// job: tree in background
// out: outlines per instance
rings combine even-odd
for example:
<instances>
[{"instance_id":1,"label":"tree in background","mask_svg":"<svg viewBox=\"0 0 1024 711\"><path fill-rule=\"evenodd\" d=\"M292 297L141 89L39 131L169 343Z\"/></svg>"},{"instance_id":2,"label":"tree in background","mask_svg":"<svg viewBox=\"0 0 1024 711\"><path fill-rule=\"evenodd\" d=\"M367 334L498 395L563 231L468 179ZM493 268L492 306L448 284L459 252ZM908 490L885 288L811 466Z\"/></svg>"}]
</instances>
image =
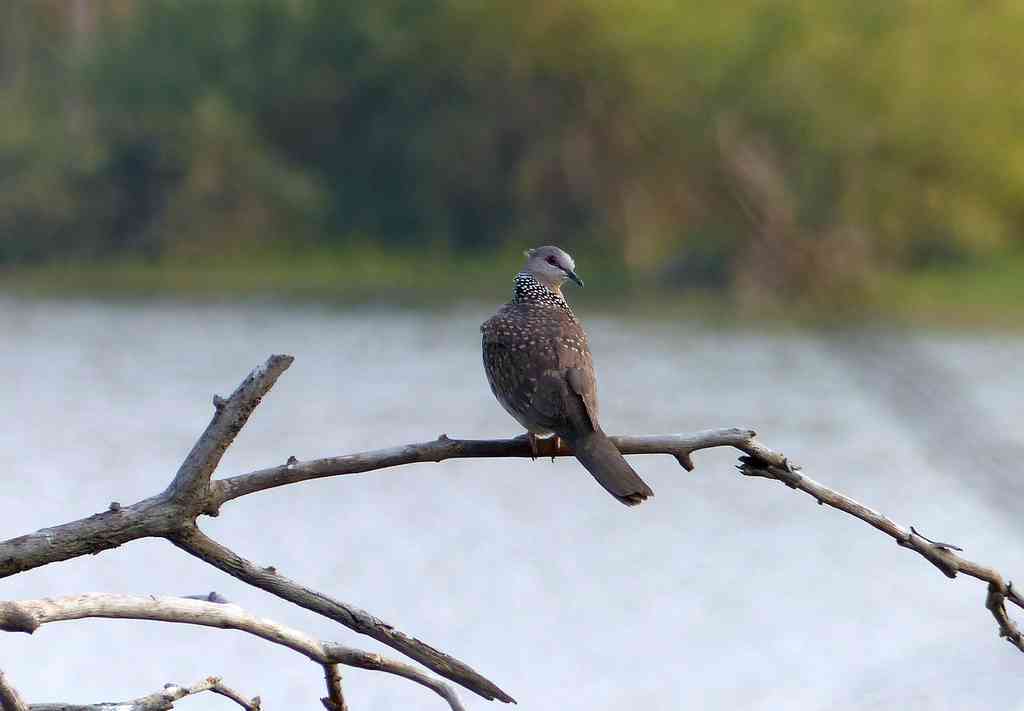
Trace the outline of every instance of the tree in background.
<instances>
[{"instance_id":1,"label":"tree in background","mask_svg":"<svg viewBox=\"0 0 1024 711\"><path fill-rule=\"evenodd\" d=\"M4 115L0 141L6 187L0 198L0 263L136 254L155 259L204 257L318 243L334 249L367 242L387 249L486 253L553 240L627 263L631 274L679 285L726 286L753 296L855 298L878 268L910 268L1019 250L1023 180L1016 118L1023 108L1016 83L1022 55L1015 31L1024 12L1011 2L924 5L906 0L871 8L849 0L735 3L714 7L696 2L593 0L497 4L468 0L391 0L366 6L322 0L262 0L245 3L80 0L6 7L1 92L15 110Z\"/></svg>"}]
</instances>

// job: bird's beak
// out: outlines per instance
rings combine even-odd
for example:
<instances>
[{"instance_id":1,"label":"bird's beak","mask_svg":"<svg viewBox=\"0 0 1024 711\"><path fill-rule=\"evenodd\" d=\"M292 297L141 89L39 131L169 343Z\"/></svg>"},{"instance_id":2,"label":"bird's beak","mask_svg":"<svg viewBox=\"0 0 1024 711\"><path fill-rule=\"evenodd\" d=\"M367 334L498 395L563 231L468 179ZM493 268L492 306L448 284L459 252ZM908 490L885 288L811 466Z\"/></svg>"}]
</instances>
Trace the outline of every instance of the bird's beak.
<instances>
[{"instance_id":1,"label":"bird's beak","mask_svg":"<svg viewBox=\"0 0 1024 711\"><path fill-rule=\"evenodd\" d=\"M574 271L570 270L566 270L566 273L569 279L570 279L582 288L584 286L584 282L578 277Z\"/></svg>"}]
</instances>

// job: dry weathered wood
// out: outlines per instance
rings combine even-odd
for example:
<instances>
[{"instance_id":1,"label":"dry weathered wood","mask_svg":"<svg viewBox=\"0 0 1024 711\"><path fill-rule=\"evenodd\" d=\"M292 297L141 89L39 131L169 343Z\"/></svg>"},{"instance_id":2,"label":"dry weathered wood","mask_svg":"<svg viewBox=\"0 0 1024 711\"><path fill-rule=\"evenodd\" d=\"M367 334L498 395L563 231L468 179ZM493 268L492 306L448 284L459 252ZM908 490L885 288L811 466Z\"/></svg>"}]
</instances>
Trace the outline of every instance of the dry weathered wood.
<instances>
[{"instance_id":1,"label":"dry weathered wood","mask_svg":"<svg viewBox=\"0 0 1024 711\"><path fill-rule=\"evenodd\" d=\"M111 504L106 510L84 519L45 529L0 543L0 578L54 562L100 552L140 538L163 536L191 520L205 507L210 477L224 452L260 401L294 359L289 355L274 355L249 374L227 400L219 399L213 419L188 455L171 483L163 493L129 506Z\"/></svg>"},{"instance_id":2,"label":"dry weathered wood","mask_svg":"<svg viewBox=\"0 0 1024 711\"><path fill-rule=\"evenodd\" d=\"M261 711L261 698L258 696L247 698L236 690L223 684L219 677L210 677L213 682L209 690L213 693L223 696L233 701L247 711Z\"/></svg>"},{"instance_id":3,"label":"dry weathered wood","mask_svg":"<svg viewBox=\"0 0 1024 711\"><path fill-rule=\"evenodd\" d=\"M226 502L245 495L272 488L314 479L360 473L415 463L432 462L464 458L531 458L535 456L525 437L500 440L476 440L454 439L441 435L437 440L308 461L295 461L212 482L205 512L213 515ZM692 470L694 466L690 455L697 450L727 446L752 454L771 456L770 451L758 442L753 430L729 428L708 430L687 434L612 436L611 440L623 454L666 454L675 457L685 469ZM571 447L565 440L549 440L541 440L543 449L538 456L574 457Z\"/></svg>"},{"instance_id":4,"label":"dry weathered wood","mask_svg":"<svg viewBox=\"0 0 1024 711\"><path fill-rule=\"evenodd\" d=\"M165 493L128 506L123 506L63 525L45 529L0 543L0 578L62 560L100 552L144 537L168 537L193 520L169 502L169 496ZM251 493L312 479L365 472L418 462L436 462L458 458L509 457L525 458L534 456L525 438L498 440L455 440L442 435L437 440L342 456L281 465L211 482L202 512L215 515L223 503ZM616 436L611 438L624 454L666 454L676 457L685 468L692 469L691 453L701 449L730 446L756 456L769 451L759 443L750 429L719 429L687 434L644 436ZM572 456L572 449L563 443L560 448L542 454L546 456Z\"/></svg>"},{"instance_id":5,"label":"dry weathered wood","mask_svg":"<svg viewBox=\"0 0 1024 711\"><path fill-rule=\"evenodd\" d=\"M0 543L0 577L89 553L96 553L139 538L160 536L180 544L195 530L195 518L209 508L210 478L222 455L259 402L293 360L291 356L274 355L245 378L228 399L214 397L215 415L166 490L160 494L129 506L114 502L103 512L90 517ZM399 650L434 670L486 698L512 702L512 697L464 663L415 638L404 634L366 612L281 578L269 579L253 566L232 567L228 562L238 557L224 549L229 555L220 556L220 568L264 589L286 591L283 596L373 637ZM210 545L204 549L208 555L217 550L215 542L205 539Z\"/></svg>"},{"instance_id":6,"label":"dry weathered wood","mask_svg":"<svg viewBox=\"0 0 1024 711\"><path fill-rule=\"evenodd\" d=\"M414 681L432 690L447 701L454 711L463 711L451 687L407 665L380 656L334 643L321 641L303 632L268 619L253 616L237 605L211 602L172 596L141 596L99 593L86 593L78 595L34 600L9 601L0 608L0 629L33 633L40 625L60 621L88 618L139 619L238 630L296 651L321 666L341 664L394 674ZM213 690L214 680L207 680L210 684L199 690ZM142 706L138 711L151 708Z\"/></svg>"},{"instance_id":7,"label":"dry weathered wood","mask_svg":"<svg viewBox=\"0 0 1024 711\"><path fill-rule=\"evenodd\" d=\"M215 411L211 421L179 468L178 472L165 492L168 498L186 509L187 515L194 517L202 508L205 503L210 479L221 458L260 401L295 359L289 355L273 355L261 366L256 368L247 376L227 400L215 397Z\"/></svg>"},{"instance_id":8,"label":"dry weathered wood","mask_svg":"<svg viewBox=\"0 0 1024 711\"><path fill-rule=\"evenodd\" d=\"M410 665L386 658L378 654L327 643L326 649L333 660L344 665L375 671L385 672L401 676L424 686L430 689L445 699L453 711L465 711L454 689L448 685L423 673Z\"/></svg>"},{"instance_id":9,"label":"dry weathered wood","mask_svg":"<svg viewBox=\"0 0 1024 711\"><path fill-rule=\"evenodd\" d=\"M7 680L3 672L0 670L0 708L3 711L28 711L28 708L18 692Z\"/></svg>"},{"instance_id":10,"label":"dry weathered wood","mask_svg":"<svg viewBox=\"0 0 1024 711\"><path fill-rule=\"evenodd\" d=\"M169 503L165 495L161 494L141 501L131 506L121 507L116 511L108 510L89 517L0 542L0 578L5 577L52 563L101 552L141 538L160 537L180 525L181 515Z\"/></svg>"},{"instance_id":11,"label":"dry weathered wood","mask_svg":"<svg viewBox=\"0 0 1024 711\"><path fill-rule=\"evenodd\" d=\"M327 711L348 711L348 707L345 701L341 686L341 676L338 664L325 664L323 667L328 695L320 700Z\"/></svg>"},{"instance_id":12,"label":"dry weathered wood","mask_svg":"<svg viewBox=\"0 0 1024 711\"><path fill-rule=\"evenodd\" d=\"M248 700L237 692L222 684L218 677L209 677L191 686L187 687L176 684L166 684L162 690L130 701L87 704L46 703L29 705L29 711L166 711L173 708L175 702L189 696L207 691L221 695L234 701L246 711L260 711L260 701L258 696Z\"/></svg>"},{"instance_id":13,"label":"dry weathered wood","mask_svg":"<svg viewBox=\"0 0 1024 711\"><path fill-rule=\"evenodd\" d=\"M139 538L161 537L236 577L383 642L485 698L511 702L513 698L462 662L396 629L364 611L293 582L271 568L261 568L202 534L195 523L199 515L217 515L224 503L248 494L311 479L358 473L420 462L438 462L453 458L528 457L535 455L524 437L505 440L456 440L443 435L433 441L305 462L290 457L285 464L215 481L210 479L221 456L258 403L291 362L291 356L272 356L264 365L253 371L228 399L215 398L216 414L171 483L163 493L126 507L114 502L103 513L0 543L0 577L89 553L96 553ZM700 449L727 446L743 451L741 470L745 475L772 478L812 495L818 501L858 517L918 553L951 578L961 572L989 583L985 604L998 623L1000 634L1024 652L1023 636L1005 610L1005 600L1024 608L1024 600L998 572L957 555L948 544L934 543L910 527L906 529L852 499L806 477L781 454L763 445L751 429L719 429L687 434L612 437L613 441L623 454L669 454L689 471L694 467L691 454ZM377 656L355 651L347 663L383 670L383 666L433 689L457 708L449 687L400 662L381 662ZM0 629L30 631L36 621L23 608L0 602ZM549 441L544 456L573 456L568 444Z\"/></svg>"},{"instance_id":14,"label":"dry weathered wood","mask_svg":"<svg viewBox=\"0 0 1024 711\"><path fill-rule=\"evenodd\" d=\"M338 622L355 631L370 637L402 653L441 675L490 700L496 699L506 702L515 702L508 694L463 662L397 630L393 626L358 608L339 601L289 579L274 567L260 567L202 533L197 527L192 526L172 536L170 540L182 549L239 579L288 601Z\"/></svg>"},{"instance_id":15,"label":"dry weathered wood","mask_svg":"<svg viewBox=\"0 0 1024 711\"><path fill-rule=\"evenodd\" d=\"M913 526L907 527L900 526L885 516L841 493L831 489L802 474L797 467L789 463L780 454L768 450L741 457L740 472L747 476L774 479L814 497L817 502L845 512L865 522L893 538L898 545L915 551L950 578L962 573L988 583L985 604L996 620L1000 635L1024 653L1024 637L1005 610L1005 600L1009 600L1019 607L1024 609L1024 600L1001 574L993 568L978 564L955 553L950 545L930 541L916 531Z\"/></svg>"}]
</instances>

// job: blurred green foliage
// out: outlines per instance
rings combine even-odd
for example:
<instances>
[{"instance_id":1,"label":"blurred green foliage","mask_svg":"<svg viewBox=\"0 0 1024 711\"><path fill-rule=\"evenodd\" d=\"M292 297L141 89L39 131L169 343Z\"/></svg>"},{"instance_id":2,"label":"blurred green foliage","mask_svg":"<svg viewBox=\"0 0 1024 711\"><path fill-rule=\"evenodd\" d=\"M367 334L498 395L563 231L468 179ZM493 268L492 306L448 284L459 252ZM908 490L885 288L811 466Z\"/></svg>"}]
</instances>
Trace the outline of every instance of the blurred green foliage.
<instances>
[{"instance_id":1,"label":"blurred green foliage","mask_svg":"<svg viewBox=\"0 0 1024 711\"><path fill-rule=\"evenodd\" d=\"M1024 64L1024 5L1006 0L897 0L874 4L843 0L756 0L713 4L687 0L525 0L514 4L473 0L381 0L370 4L325 0L43 0L8 3L0 12L0 102L0 265L119 257L190 261L365 248L466 256L554 241L608 262L624 259L633 277L672 285L725 286L750 299L854 301L874 287L879 271L928 269L1024 249L1024 94L1018 90Z\"/></svg>"}]
</instances>

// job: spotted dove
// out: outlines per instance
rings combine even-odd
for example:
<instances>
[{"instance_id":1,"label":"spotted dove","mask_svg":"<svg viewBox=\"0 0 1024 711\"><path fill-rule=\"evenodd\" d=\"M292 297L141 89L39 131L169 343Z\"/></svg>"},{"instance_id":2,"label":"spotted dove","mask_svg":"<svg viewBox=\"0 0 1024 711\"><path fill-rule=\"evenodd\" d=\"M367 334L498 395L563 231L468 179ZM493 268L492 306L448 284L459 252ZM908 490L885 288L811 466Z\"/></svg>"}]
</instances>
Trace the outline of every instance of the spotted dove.
<instances>
[{"instance_id":1,"label":"spotted dove","mask_svg":"<svg viewBox=\"0 0 1024 711\"><path fill-rule=\"evenodd\" d=\"M599 426L596 380L586 334L561 292L561 286L568 278L582 287L583 283L575 273L573 259L559 247L545 246L526 251L527 264L516 277L513 299L481 326L483 361L490 387L499 402L527 431L531 446L537 451L536 437L554 435L567 441L582 464L609 493L625 505L636 505L654 494L651 488L640 478Z\"/></svg>"}]
</instances>

